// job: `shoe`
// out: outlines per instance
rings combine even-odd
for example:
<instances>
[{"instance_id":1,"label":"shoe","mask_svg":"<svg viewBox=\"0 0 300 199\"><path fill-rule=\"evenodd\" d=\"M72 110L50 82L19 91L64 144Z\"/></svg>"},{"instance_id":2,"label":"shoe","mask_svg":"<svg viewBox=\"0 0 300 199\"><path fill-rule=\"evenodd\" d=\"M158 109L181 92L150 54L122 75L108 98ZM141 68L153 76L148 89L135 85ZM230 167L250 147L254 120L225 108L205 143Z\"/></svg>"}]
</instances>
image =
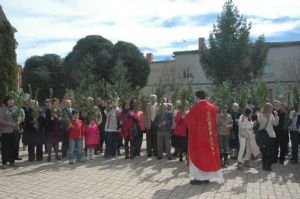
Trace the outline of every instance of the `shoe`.
<instances>
[{"instance_id":1,"label":"shoe","mask_svg":"<svg viewBox=\"0 0 300 199\"><path fill-rule=\"evenodd\" d=\"M290 162L290 163L295 164L299 163L297 162L299 161L295 159L291 159Z\"/></svg>"},{"instance_id":2,"label":"shoe","mask_svg":"<svg viewBox=\"0 0 300 199\"><path fill-rule=\"evenodd\" d=\"M47 161L48 162L52 161L51 160L51 156L48 156Z\"/></svg>"},{"instance_id":3,"label":"shoe","mask_svg":"<svg viewBox=\"0 0 300 199\"><path fill-rule=\"evenodd\" d=\"M168 157L168 160L172 160L172 157Z\"/></svg>"},{"instance_id":4,"label":"shoe","mask_svg":"<svg viewBox=\"0 0 300 199\"><path fill-rule=\"evenodd\" d=\"M74 164L74 162L72 159L70 162L69 160L69 164L72 164L70 165Z\"/></svg>"},{"instance_id":5,"label":"shoe","mask_svg":"<svg viewBox=\"0 0 300 199\"><path fill-rule=\"evenodd\" d=\"M249 161L245 161L244 163L244 167L245 167L249 168L250 166Z\"/></svg>"},{"instance_id":6,"label":"shoe","mask_svg":"<svg viewBox=\"0 0 300 199\"><path fill-rule=\"evenodd\" d=\"M1 166L1 169L4 170L8 168L7 164L5 164Z\"/></svg>"},{"instance_id":7,"label":"shoe","mask_svg":"<svg viewBox=\"0 0 300 199\"><path fill-rule=\"evenodd\" d=\"M58 156L55 156L55 159L59 161L62 159Z\"/></svg>"},{"instance_id":8,"label":"shoe","mask_svg":"<svg viewBox=\"0 0 300 199\"><path fill-rule=\"evenodd\" d=\"M19 166L15 163L10 163L10 166L13 167L17 167Z\"/></svg>"},{"instance_id":9,"label":"shoe","mask_svg":"<svg viewBox=\"0 0 300 199\"><path fill-rule=\"evenodd\" d=\"M242 167L242 162L238 162L237 168L238 170L242 170L243 166Z\"/></svg>"},{"instance_id":10,"label":"shoe","mask_svg":"<svg viewBox=\"0 0 300 199\"><path fill-rule=\"evenodd\" d=\"M162 157L157 157L157 161L158 160L162 159Z\"/></svg>"},{"instance_id":11,"label":"shoe","mask_svg":"<svg viewBox=\"0 0 300 199\"><path fill-rule=\"evenodd\" d=\"M152 157L152 154L148 154L148 157Z\"/></svg>"},{"instance_id":12,"label":"shoe","mask_svg":"<svg viewBox=\"0 0 300 199\"><path fill-rule=\"evenodd\" d=\"M14 160L22 160L22 158L18 157Z\"/></svg>"},{"instance_id":13,"label":"shoe","mask_svg":"<svg viewBox=\"0 0 300 199\"><path fill-rule=\"evenodd\" d=\"M190 181L191 186L192 185L200 185L209 183L209 180L205 180L201 181L202 180L194 180L196 179Z\"/></svg>"},{"instance_id":14,"label":"shoe","mask_svg":"<svg viewBox=\"0 0 300 199\"><path fill-rule=\"evenodd\" d=\"M272 171L272 169L270 168L263 168L264 171Z\"/></svg>"},{"instance_id":15,"label":"shoe","mask_svg":"<svg viewBox=\"0 0 300 199\"><path fill-rule=\"evenodd\" d=\"M279 164L284 165L284 161L282 159L281 161L280 159Z\"/></svg>"}]
</instances>

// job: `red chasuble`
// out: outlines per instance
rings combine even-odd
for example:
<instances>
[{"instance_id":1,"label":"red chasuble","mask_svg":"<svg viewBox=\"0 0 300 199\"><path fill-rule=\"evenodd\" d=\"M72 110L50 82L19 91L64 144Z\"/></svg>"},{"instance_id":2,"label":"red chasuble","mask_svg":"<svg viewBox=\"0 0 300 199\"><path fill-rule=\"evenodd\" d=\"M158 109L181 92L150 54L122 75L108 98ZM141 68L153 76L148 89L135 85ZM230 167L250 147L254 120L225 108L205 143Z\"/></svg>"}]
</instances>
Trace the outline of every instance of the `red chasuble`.
<instances>
[{"instance_id":1,"label":"red chasuble","mask_svg":"<svg viewBox=\"0 0 300 199\"><path fill-rule=\"evenodd\" d=\"M220 158L218 144L217 139L216 118L216 114L217 110L216 106L212 104L206 100L203 100L196 104L185 117L185 122L188 128L188 154L190 159L196 167L202 171L207 172L212 172L217 171L221 168L220 165Z\"/></svg>"}]
</instances>

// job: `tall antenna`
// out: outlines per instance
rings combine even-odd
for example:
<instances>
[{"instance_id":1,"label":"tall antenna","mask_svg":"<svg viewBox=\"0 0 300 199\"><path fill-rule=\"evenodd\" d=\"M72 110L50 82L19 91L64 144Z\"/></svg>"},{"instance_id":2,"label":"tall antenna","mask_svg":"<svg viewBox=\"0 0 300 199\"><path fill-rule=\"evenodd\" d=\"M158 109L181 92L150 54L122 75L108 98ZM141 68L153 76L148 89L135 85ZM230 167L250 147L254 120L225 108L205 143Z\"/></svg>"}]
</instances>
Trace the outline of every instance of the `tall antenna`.
<instances>
[{"instance_id":1,"label":"tall antenna","mask_svg":"<svg viewBox=\"0 0 300 199\"><path fill-rule=\"evenodd\" d=\"M185 50L187 50L187 41L183 39L184 44L185 46Z\"/></svg>"}]
</instances>

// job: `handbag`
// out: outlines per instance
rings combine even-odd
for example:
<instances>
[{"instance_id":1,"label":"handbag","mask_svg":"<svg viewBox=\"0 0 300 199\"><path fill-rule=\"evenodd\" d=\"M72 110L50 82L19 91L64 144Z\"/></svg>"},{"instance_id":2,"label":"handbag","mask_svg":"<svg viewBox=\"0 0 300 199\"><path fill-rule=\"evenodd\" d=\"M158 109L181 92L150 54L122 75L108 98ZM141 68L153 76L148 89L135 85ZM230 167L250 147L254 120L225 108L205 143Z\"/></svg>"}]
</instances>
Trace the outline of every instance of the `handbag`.
<instances>
[{"instance_id":1,"label":"handbag","mask_svg":"<svg viewBox=\"0 0 300 199\"><path fill-rule=\"evenodd\" d=\"M265 128L267 127L269 121L269 117L268 120L264 128L258 131L256 135L256 140L257 144L259 147L263 147L264 146L266 142L268 142L269 137L268 133Z\"/></svg>"}]
</instances>

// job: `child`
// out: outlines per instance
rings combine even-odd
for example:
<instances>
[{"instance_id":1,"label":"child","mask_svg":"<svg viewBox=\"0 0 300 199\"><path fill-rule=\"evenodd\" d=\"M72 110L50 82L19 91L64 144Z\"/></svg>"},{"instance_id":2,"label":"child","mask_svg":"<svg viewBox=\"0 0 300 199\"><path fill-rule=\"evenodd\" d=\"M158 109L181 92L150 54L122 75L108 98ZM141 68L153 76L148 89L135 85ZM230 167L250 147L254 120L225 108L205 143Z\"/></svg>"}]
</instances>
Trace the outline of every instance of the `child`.
<instances>
[{"instance_id":1,"label":"child","mask_svg":"<svg viewBox=\"0 0 300 199\"><path fill-rule=\"evenodd\" d=\"M73 110L72 113L72 118L70 121L68 127L67 125L67 129L69 132L69 163L72 164L74 163L74 152L76 149L77 155L77 161L79 162L83 162L82 157L82 147L83 129L83 124L82 120L79 119L79 112L75 110Z\"/></svg>"},{"instance_id":2,"label":"child","mask_svg":"<svg viewBox=\"0 0 300 199\"><path fill-rule=\"evenodd\" d=\"M92 120L89 123L89 124L84 125L85 144L86 145L87 153L87 160L91 159L93 160L95 159L94 154L95 150L94 150L99 143L99 131L96 123Z\"/></svg>"}]
</instances>

